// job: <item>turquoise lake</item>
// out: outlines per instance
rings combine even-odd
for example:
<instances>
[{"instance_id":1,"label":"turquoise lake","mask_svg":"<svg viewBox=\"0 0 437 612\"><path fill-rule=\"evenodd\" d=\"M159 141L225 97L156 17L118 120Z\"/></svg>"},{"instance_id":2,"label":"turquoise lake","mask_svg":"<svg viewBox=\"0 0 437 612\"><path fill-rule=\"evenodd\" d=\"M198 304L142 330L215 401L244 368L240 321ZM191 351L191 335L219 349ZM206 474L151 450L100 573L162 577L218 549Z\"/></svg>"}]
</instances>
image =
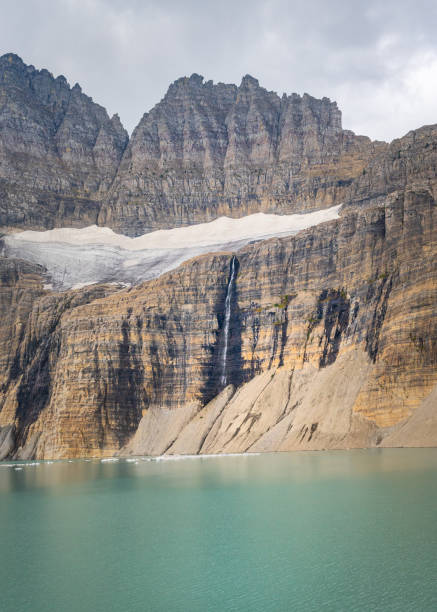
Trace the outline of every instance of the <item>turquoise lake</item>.
<instances>
[{"instance_id":1,"label":"turquoise lake","mask_svg":"<svg viewBox=\"0 0 437 612\"><path fill-rule=\"evenodd\" d=\"M437 611L437 449L383 449L366 451L292 453L239 456L106 462L89 461L0 464L0 608L1 612L216 611L407 611Z\"/></svg>"}]
</instances>

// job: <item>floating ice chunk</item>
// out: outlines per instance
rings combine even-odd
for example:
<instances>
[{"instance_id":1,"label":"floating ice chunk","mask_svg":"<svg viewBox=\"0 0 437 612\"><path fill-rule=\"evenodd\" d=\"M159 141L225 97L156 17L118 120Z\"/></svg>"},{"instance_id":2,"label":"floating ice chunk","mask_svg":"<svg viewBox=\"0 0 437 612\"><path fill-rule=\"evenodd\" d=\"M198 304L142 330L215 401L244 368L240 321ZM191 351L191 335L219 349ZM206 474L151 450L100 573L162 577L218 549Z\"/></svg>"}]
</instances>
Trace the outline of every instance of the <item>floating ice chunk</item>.
<instances>
[{"instance_id":1,"label":"floating ice chunk","mask_svg":"<svg viewBox=\"0 0 437 612\"><path fill-rule=\"evenodd\" d=\"M154 457L150 457L149 460L156 461L175 461L199 459L208 459L221 458L256 456L261 454L259 453L218 453L216 454L198 454L176 455L162 455Z\"/></svg>"}]
</instances>

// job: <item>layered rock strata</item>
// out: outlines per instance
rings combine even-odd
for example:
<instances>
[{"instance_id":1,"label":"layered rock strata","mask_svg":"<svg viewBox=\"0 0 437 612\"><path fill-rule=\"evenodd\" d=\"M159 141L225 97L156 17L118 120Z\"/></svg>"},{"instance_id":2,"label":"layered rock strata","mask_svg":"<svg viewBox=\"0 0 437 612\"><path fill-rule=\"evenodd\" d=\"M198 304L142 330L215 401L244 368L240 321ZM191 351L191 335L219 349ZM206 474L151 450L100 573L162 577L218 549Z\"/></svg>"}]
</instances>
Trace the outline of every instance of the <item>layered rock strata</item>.
<instances>
[{"instance_id":1,"label":"layered rock strata","mask_svg":"<svg viewBox=\"0 0 437 612\"><path fill-rule=\"evenodd\" d=\"M224 215L238 217L257 212L292 213L328 207L347 199L351 183L360 174L372 155L387 148L384 143L373 143L367 138L342 129L340 112L335 102L296 94L279 96L262 88L254 78L246 75L239 86L205 82L197 75L175 81L163 99L141 119L130 140L117 115L110 119L104 109L83 93L77 83L72 89L62 75L55 79L48 71L26 66L16 54L6 54L0 58L0 227L7 229L50 229L54 227L103 225L130 236L137 236L149 231L210 221Z\"/></svg>"},{"instance_id":2,"label":"layered rock strata","mask_svg":"<svg viewBox=\"0 0 437 612\"><path fill-rule=\"evenodd\" d=\"M78 84L71 89L63 75L55 78L46 70L37 70L32 66L25 65L19 57L12 53L0 57L0 225L4 228L25 228L42 229L64 226L82 226L96 223L100 210L102 194L106 193L114 178L129 137L116 114L110 119L104 109L84 94Z\"/></svg>"},{"instance_id":3,"label":"layered rock strata","mask_svg":"<svg viewBox=\"0 0 437 612\"><path fill-rule=\"evenodd\" d=\"M237 217L261 211L291 213L328 207L346 199L351 181L360 174L373 152L386 149L385 143L373 143L367 138L342 129L340 112L335 103L326 98L318 100L306 94L302 97L296 94L279 96L260 87L257 80L249 76L244 77L240 86L204 82L202 77L193 75L176 81L161 102L149 113L145 114L133 133L110 191L99 216L99 222L129 234L165 227L165 222L177 226L208 221L223 215Z\"/></svg>"},{"instance_id":4,"label":"layered rock strata","mask_svg":"<svg viewBox=\"0 0 437 612\"><path fill-rule=\"evenodd\" d=\"M339 220L327 222L288 238L277 238L247 246L236 253L217 253L198 257L161 277L124 291L112 286L96 286L77 292L56 293L44 291L39 270L23 263L4 260L3 312L9 312L11 303L17 304L12 321L3 316L3 343L11 348L3 352L1 421L3 446L10 456L58 457L111 455L117 452L132 454L203 453L359 447L385 445L432 444L437 443L437 415L434 399L437 382L437 209L434 192L435 182L420 176L403 188L345 208ZM230 311L226 326L227 295ZM426 420L426 436L420 415ZM223 367L224 344L228 346Z\"/></svg>"},{"instance_id":5,"label":"layered rock strata","mask_svg":"<svg viewBox=\"0 0 437 612\"><path fill-rule=\"evenodd\" d=\"M0 225L4 230L101 224L133 236L155 229L208 221L224 214L237 217L257 211L300 212L343 204L339 218L290 236L252 243L239 250L204 254L161 276L127 289L110 283L59 292L49 289L46 268L17 258L0 258L0 458L101 457L116 454L208 453L437 444L437 237L436 226L437 126L425 126L386 146L343 130L336 103L297 95L279 97L261 88L256 80L246 76L240 86L206 83L198 75L176 81L161 102L143 118L129 141L117 117L109 118L103 109L64 79L25 65L16 55L0 57Z\"/></svg>"}]
</instances>

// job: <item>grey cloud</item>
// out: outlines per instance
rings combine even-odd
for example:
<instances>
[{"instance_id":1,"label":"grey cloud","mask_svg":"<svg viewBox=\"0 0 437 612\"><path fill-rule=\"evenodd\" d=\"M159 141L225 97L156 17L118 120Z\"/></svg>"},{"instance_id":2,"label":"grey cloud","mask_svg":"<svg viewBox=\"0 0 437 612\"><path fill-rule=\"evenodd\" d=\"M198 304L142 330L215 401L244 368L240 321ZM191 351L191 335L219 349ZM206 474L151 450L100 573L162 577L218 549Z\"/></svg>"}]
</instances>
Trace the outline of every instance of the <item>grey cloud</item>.
<instances>
[{"instance_id":1,"label":"grey cloud","mask_svg":"<svg viewBox=\"0 0 437 612\"><path fill-rule=\"evenodd\" d=\"M0 53L15 51L28 63L47 68L55 74L64 74L72 85L78 80L84 90L112 113L118 112L127 128L131 131L143 114L162 98L170 82L181 76L196 72L216 81L240 82L242 75L249 73L257 77L262 85L279 93L293 91L336 99L344 115L344 126L379 139L391 139L425 123L437 122L434 101L437 91L437 7L433 0L370 0L365 3L359 0L265 0L223 1L181 0L25 0L3 7L0 28Z\"/></svg>"}]
</instances>

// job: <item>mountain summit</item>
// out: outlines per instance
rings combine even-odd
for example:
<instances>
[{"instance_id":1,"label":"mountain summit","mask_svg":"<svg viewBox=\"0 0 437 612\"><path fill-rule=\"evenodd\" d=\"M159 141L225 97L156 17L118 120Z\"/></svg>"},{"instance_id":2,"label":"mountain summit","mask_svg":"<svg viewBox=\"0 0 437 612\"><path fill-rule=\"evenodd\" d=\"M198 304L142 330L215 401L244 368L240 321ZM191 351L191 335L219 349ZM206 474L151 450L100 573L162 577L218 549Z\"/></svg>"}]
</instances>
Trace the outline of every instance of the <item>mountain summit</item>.
<instances>
[{"instance_id":1,"label":"mountain summit","mask_svg":"<svg viewBox=\"0 0 437 612\"><path fill-rule=\"evenodd\" d=\"M173 82L163 99L143 117L129 140L117 116L109 118L105 110L64 79L27 65L10 53L0 59L0 222L3 234L0 262L0 459L103 457L117 454L193 454L364 447L437 445L437 126L424 126L387 145L343 130L337 103L303 94L279 95L263 89L255 78L246 75L239 86L208 81L196 74Z\"/></svg>"},{"instance_id":2,"label":"mountain summit","mask_svg":"<svg viewBox=\"0 0 437 612\"><path fill-rule=\"evenodd\" d=\"M26 66L17 55L8 54L0 58L0 178L3 195L0 204L0 225L12 228L45 229L64 226L105 225L130 236L141 235L148 231L209 221L223 215L237 217L256 212L293 213L331 206L333 202L346 199L349 185L361 172L372 154L386 146L342 129L340 112L335 102L294 94L282 97L261 87L255 78L246 75L239 86L213 83L196 74L176 80L161 101L141 119L130 140L117 115L109 119L105 110L82 92L78 84L71 88L63 76L55 78L48 71Z\"/></svg>"}]
</instances>

